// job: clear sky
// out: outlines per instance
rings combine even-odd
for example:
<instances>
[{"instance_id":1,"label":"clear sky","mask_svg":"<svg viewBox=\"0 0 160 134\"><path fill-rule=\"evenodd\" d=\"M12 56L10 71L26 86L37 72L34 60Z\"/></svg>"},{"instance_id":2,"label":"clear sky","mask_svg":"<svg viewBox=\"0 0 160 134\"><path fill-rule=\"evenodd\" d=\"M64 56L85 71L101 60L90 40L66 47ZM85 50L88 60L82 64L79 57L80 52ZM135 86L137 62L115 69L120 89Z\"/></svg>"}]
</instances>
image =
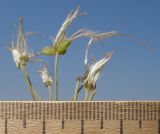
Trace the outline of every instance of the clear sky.
<instances>
[{"instance_id":1,"label":"clear sky","mask_svg":"<svg viewBox=\"0 0 160 134\"><path fill-rule=\"evenodd\" d=\"M103 46L99 42L90 49L90 58L92 54L99 60L107 50L108 51L115 49L117 50L110 61L105 67L97 83L97 86L95 100L160 100L160 7L159 9L160 1L158 0L151 1L143 0L136 0L132 1L126 0L87 0L29 0L25 1L19 0L1 0L0 3L0 100L32 100L26 85L21 71L17 69L10 52L6 48L9 44L9 42L16 32L14 24L18 24L19 18L20 16L24 16L24 21L25 31L35 31L45 35L49 38L40 38L35 36L28 39L30 49L36 52L42 49L46 45L51 43L50 36L55 36L66 16L71 10L76 8L79 5L82 12L86 12L87 16L80 17L74 21L72 25L68 29L67 34L71 34L81 28L85 28L93 30L93 31L102 32L115 30L121 33L125 33L131 35L144 42L154 49L154 52L151 52L133 40L128 39L124 37L114 37L110 39L103 40ZM84 57L85 47L88 41L86 38L81 38L74 42L66 55L60 58L59 68L60 100L69 100L73 94L75 85L75 77L83 74L84 68ZM37 72L41 65L33 63L35 64L28 64L27 68L35 88L43 99L47 100L48 96L48 92L43 86L40 78ZM48 63L52 74L54 73L53 63L53 57L45 57L45 59ZM79 95L83 97L83 92ZM44 58L41 56L38 58Z\"/></svg>"}]
</instances>

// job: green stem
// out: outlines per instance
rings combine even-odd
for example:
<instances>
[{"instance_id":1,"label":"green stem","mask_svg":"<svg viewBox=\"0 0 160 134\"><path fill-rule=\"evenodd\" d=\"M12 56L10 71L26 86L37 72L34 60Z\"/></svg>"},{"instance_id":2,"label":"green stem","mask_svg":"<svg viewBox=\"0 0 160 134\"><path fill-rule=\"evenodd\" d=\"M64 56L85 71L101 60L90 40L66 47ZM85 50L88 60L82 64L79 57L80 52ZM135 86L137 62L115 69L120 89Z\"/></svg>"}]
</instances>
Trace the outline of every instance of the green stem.
<instances>
[{"instance_id":1,"label":"green stem","mask_svg":"<svg viewBox=\"0 0 160 134\"><path fill-rule=\"evenodd\" d=\"M51 102L53 99L52 94L52 90L51 86L48 87L50 100Z\"/></svg>"},{"instance_id":2,"label":"green stem","mask_svg":"<svg viewBox=\"0 0 160 134\"><path fill-rule=\"evenodd\" d=\"M92 101L93 98L96 92L97 91L92 91L89 98L89 101Z\"/></svg>"},{"instance_id":3,"label":"green stem","mask_svg":"<svg viewBox=\"0 0 160 134\"><path fill-rule=\"evenodd\" d=\"M82 83L80 87L79 85L79 89L78 87L77 92L78 93L83 89L84 85L87 81L87 80L83 82L83 85Z\"/></svg>"},{"instance_id":4,"label":"green stem","mask_svg":"<svg viewBox=\"0 0 160 134\"><path fill-rule=\"evenodd\" d=\"M58 54L56 54L55 57L55 98L57 102L59 100L58 95Z\"/></svg>"},{"instance_id":5,"label":"green stem","mask_svg":"<svg viewBox=\"0 0 160 134\"><path fill-rule=\"evenodd\" d=\"M22 71L24 75L25 80L31 94L33 101L39 100L39 98L36 94L36 91L33 89L32 84L26 70L26 67L25 66L21 66Z\"/></svg>"},{"instance_id":6,"label":"green stem","mask_svg":"<svg viewBox=\"0 0 160 134\"><path fill-rule=\"evenodd\" d=\"M85 90L85 94L84 101L87 101L88 99L88 92L89 92L86 88Z\"/></svg>"},{"instance_id":7,"label":"green stem","mask_svg":"<svg viewBox=\"0 0 160 134\"><path fill-rule=\"evenodd\" d=\"M76 85L74 95L72 99L72 101L77 101L78 92L79 86L81 80L78 76L76 83Z\"/></svg>"}]
</instances>

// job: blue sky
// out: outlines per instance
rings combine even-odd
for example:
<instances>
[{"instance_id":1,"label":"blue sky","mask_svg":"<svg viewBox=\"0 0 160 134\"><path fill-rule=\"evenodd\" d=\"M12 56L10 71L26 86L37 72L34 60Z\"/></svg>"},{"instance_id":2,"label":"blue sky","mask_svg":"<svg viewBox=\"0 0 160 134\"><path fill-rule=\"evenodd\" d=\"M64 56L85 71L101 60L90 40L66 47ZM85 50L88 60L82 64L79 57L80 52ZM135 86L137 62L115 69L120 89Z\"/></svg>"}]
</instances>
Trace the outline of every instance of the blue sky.
<instances>
[{"instance_id":1,"label":"blue sky","mask_svg":"<svg viewBox=\"0 0 160 134\"><path fill-rule=\"evenodd\" d=\"M102 32L115 30L121 33L125 33L133 36L140 40L144 41L150 47L154 49L154 52L150 52L144 47L138 44L136 41L128 39L124 37L114 37L109 39L103 40L103 46L99 42L90 49L90 57L93 53L98 60L102 57L106 51L117 49L110 61L105 67L101 76L97 83L97 86L95 100L160 100L160 27L160 1L158 0L151 1L141 0L127 1L129 0L98 0L89 1L81 0L82 1L74 0L29 0L25 1L17 0L12 1L6 0L4 1L0 1L0 66L0 100L32 100L23 78L22 72L17 69L10 53L6 48L8 46L9 42L16 32L14 24L18 24L19 18L20 16L24 16L24 21L25 31L35 31L45 35L49 38L40 38L35 36L28 39L30 49L36 52L42 49L46 45L51 44L50 36L55 36L66 16L71 10L76 8L79 5L82 12L86 12L87 15L77 18L68 29L67 34L71 34L81 28L85 28L93 30L93 31ZM61 57L60 56L59 69L60 96L61 100L69 100L73 94L75 85L75 78L83 73L84 69L84 55L85 47L88 41L86 38L81 38L74 42L65 56ZM40 67L40 64L28 64L27 68L34 86L40 95L46 101L48 97L47 89L44 88L38 73L37 72ZM45 57L41 56L38 58L42 58L48 62L52 75L54 73L53 62L54 61L53 57ZM83 91L79 96L83 97Z\"/></svg>"}]
</instances>

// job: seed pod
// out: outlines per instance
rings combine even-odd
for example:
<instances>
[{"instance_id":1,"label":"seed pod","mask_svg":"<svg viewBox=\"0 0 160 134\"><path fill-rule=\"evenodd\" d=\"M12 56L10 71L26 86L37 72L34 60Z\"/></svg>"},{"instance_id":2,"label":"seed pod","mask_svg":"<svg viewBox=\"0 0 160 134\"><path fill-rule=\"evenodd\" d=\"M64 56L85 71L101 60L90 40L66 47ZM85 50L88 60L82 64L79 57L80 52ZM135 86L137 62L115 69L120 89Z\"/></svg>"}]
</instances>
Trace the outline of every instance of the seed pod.
<instances>
[{"instance_id":1,"label":"seed pod","mask_svg":"<svg viewBox=\"0 0 160 134\"><path fill-rule=\"evenodd\" d=\"M71 42L70 40L61 40L63 41L59 42L57 49L57 53L60 55L64 55L67 51L68 47L70 46Z\"/></svg>"},{"instance_id":2,"label":"seed pod","mask_svg":"<svg viewBox=\"0 0 160 134\"><path fill-rule=\"evenodd\" d=\"M89 91L92 91L96 89L96 82L93 80L88 80L84 85L85 89Z\"/></svg>"},{"instance_id":3,"label":"seed pod","mask_svg":"<svg viewBox=\"0 0 160 134\"><path fill-rule=\"evenodd\" d=\"M48 56L53 55L57 54L56 53L55 47L51 46L48 46L46 47L41 50L41 54L48 55Z\"/></svg>"},{"instance_id":4,"label":"seed pod","mask_svg":"<svg viewBox=\"0 0 160 134\"><path fill-rule=\"evenodd\" d=\"M59 42L58 41L58 46L57 47L53 46L48 46L44 48L41 50L41 54L48 55L56 55L56 54L60 55L64 55L67 51L68 47L70 46L71 42L70 40L63 40Z\"/></svg>"}]
</instances>

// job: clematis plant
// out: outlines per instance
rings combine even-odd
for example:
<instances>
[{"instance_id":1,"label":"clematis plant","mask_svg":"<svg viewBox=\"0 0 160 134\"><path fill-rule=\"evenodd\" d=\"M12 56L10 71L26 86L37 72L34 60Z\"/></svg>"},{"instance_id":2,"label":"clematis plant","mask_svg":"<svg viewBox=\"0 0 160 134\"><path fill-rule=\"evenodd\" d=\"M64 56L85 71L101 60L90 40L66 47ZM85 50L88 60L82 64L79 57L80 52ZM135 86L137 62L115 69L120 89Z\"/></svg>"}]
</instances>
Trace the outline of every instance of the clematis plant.
<instances>
[{"instance_id":1,"label":"clematis plant","mask_svg":"<svg viewBox=\"0 0 160 134\"><path fill-rule=\"evenodd\" d=\"M22 70L23 74L24 74L25 80L27 84L29 89L32 96L32 99L35 100L39 100L39 98L35 90L32 85L31 81L28 74L26 70L26 65L27 63L32 61L32 59L36 56L32 53L29 53L27 41L26 35L24 31L23 24L23 17L20 17L20 25L18 29L17 30L17 41L15 42L11 41L11 46L7 48L11 51L11 52L14 60L18 69Z\"/></svg>"},{"instance_id":2,"label":"clematis plant","mask_svg":"<svg viewBox=\"0 0 160 134\"><path fill-rule=\"evenodd\" d=\"M91 40L89 41L86 49L85 60L85 71L82 77L78 77L77 80L74 96L73 96L72 100L76 101L78 96L78 94L81 88L84 87L85 91L85 95L84 100L87 101L91 101L93 98L96 92L96 82L98 79L106 63L111 59L113 52L107 52L103 58L98 61L94 58L92 56L92 65L88 64L88 49L89 47L92 43L93 39L89 39ZM80 84L82 81L82 86L80 86ZM90 93L90 96L87 95Z\"/></svg>"},{"instance_id":3,"label":"clematis plant","mask_svg":"<svg viewBox=\"0 0 160 134\"><path fill-rule=\"evenodd\" d=\"M78 76L76 80L76 84L75 88L74 95L72 98L73 102L74 101L78 100L78 95L80 91L84 88L85 93L84 98L85 101L91 101L93 98L96 92L96 84L99 77L104 67L108 62L111 58L113 54L113 52L107 52L102 59L98 60L98 61L93 58L92 59L92 64L88 64L88 53L89 49L95 42L100 41L107 38L117 36L125 36L129 38L131 38L129 35L116 32L116 31L98 33L94 32L91 30L84 29L80 29L76 32L69 36L66 34L68 28L74 20L80 16L84 15L84 13L81 13L79 7L77 7L77 9L69 13L65 20L62 24L57 34L51 43L40 50L39 52L35 53L31 53L29 52L27 40L28 34L24 32L23 23L23 17L20 17L20 21L19 28L17 28L17 38L16 42L12 41L10 42L11 46L7 48L11 51L14 60L18 69L22 70L27 85L31 94L33 100L36 101L40 100L40 98L33 87L30 79L26 69L27 64L36 60L33 59L35 58L39 55L52 56L54 56L54 75L53 79L50 73L49 73L47 64L43 62L39 62L37 62L42 64L43 63L43 67L38 71L41 77L43 83L46 88L48 88L50 101L54 100L58 101L59 100L59 96L58 91L59 93L58 84L59 86L58 75L58 57L66 54L71 44L77 39L81 37L86 37L90 39L86 47L85 54L84 62L85 70L83 76ZM30 34L35 34L35 32L31 32ZM54 91L54 98L53 95L52 88ZM41 60L37 60L35 61L39 61ZM135 38L132 38L133 39L135 40ZM53 87L54 84L54 89Z\"/></svg>"},{"instance_id":4,"label":"clematis plant","mask_svg":"<svg viewBox=\"0 0 160 134\"><path fill-rule=\"evenodd\" d=\"M43 83L45 86L46 87L47 87L49 91L50 101L53 99L52 96L52 78L48 71L47 65L45 64L41 70L39 72L42 79Z\"/></svg>"},{"instance_id":5,"label":"clematis plant","mask_svg":"<svg viewBox=\"0 0 160 134\"><path fill-rule=\"evenodd\" d=\"M69 37L67 37L66 32L66 31L68 27L74 19L75 19L79 16L83 15L85 14L80 13L80 10L78 6L77 9L75 11L71 11L65 20L57 34L51 45L43 48L39 53L40 54L49 55L47 56L54 55L55 57L55 75L54 74L55 82L55 97L57 101L58 99L58 56L60 55L64 55L67 51L69 47L72 43L75 40L81 37L85 37L92 38L92 40L97 41L97 40L101 40L105 38L115 36L123 36L121 35L125 36L124 34L120 34L116 32L108 32L100 33L98 34L92 31L84 29L81 29L74 33Z\"/></svg>"},{"instance_id":6,"label":"clematis plant","mask_svg":"<svg viewBox=\"0 0 160 134\"><path fill-rule=\"evenodd\" d=\"M11 47L9 47L9 49L12 53L12 55L17 67L20 69L28 63L26 62L28 62L34 57L33 53L29 53L28 50L28 46L26 36L24 32L23 25L23 17L20 17L20 26L17 30L17 39L16 43L12 41L11 42Z\"/></svg>"},{"instance_id":7,"label":"clematis plant","mask_svg":"<svg viewBox=\"0 0 160 134\"><path fill-rule=\"evenodd\" d=\"M97 61L94 59L92 59L93 63L87 67L86 68L85 72L82 78L85 90L85 99L83 100L92 100L93 96L95 95L96 89L96 82L98 79L102 70L103 70L104 66L110 59L112 55L112 52L107 52L109 53L106 53L104 57L98 61ZM91 94L89 98L88 99L88 95L89 91Z\"/></svg>"}]
</instances>

